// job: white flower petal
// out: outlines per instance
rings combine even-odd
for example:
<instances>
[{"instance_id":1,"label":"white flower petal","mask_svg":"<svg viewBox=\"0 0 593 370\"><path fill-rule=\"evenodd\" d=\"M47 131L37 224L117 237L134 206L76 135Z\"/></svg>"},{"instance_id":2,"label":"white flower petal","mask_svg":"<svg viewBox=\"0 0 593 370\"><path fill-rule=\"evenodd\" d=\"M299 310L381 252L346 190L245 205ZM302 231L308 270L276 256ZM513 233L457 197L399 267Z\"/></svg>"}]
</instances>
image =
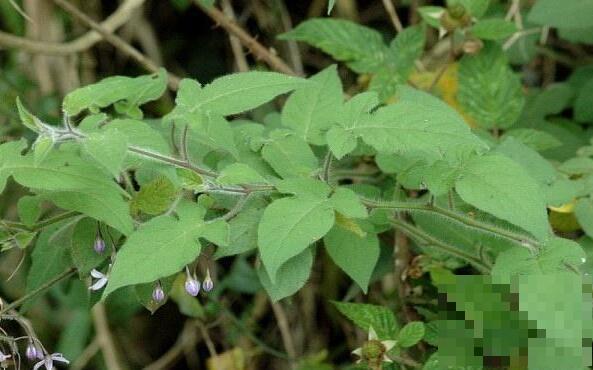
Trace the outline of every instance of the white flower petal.
<instances>
[{"instance_id":1,"label":"white flower petal","mask_svg":"<svg viewBox=\"0 0 593 370\"><path fill-rule=\"evenodd\" d=\"M94 284L89 287L89 290L96 291L101 289L107 284L108 280L108 279L104 277L105 278L101 278L94 283Z\"/></svg>"},{"instance_id":2,"label":"white flower petal","mask_svg":"<svg viewBox=\"0 0 593 370\"><path fill-rule=\"evenodd\" d=\"M71 362L65 358L64 358L62 353L55 353L51 355L51 358L55 361L56 361L68 364Z\"/></svg>"},{"instance_id":3,"label":"white flower petal","mask_svg":"<svg viewBox=\"0 0 593 370\"><path fill-rule=\"evenodd\" d=\"M95 269L92 269L90 273L91 276L98 279L101 278L105 277L105 275L99 271Z\"/></svg>"},{"instance_id":4,"label":"white flower petal","mask_svg":"<svg viewBox=\"0 0 593 370\"><path fill-rule=\"evenodd\" d=\"M392 363L393 363L393 360L386 356L383 356L383 362Z\"/></svg>"},{"instance_id":5,"label":"white flower petal","mask_svg":"<svg viewBox=\"0 0 593 370\"><path fill-rule=\"evenodd\" d=\"M45 364L45 360L43 360L38 362L34 365L33 370L37 370L42 366Z\"/></svg>"},{"instance_id":6,"label":"white flower petal","mask_svg":"<svg viewBox=\"0 0 593 370\"><path fill-rule=\"evenodd\" d=\"M381 342L384 346L386 350L386 351L390 351L397 343L397 341L395 340L386 340Z\"/></svg>"},{"instance_id":7,"label":"white flower petal","mask_svg":"<svg viewBox=\"0 0 593 370\"><path fill-rule=\"evenodd\" d=\"M354 350L351 353L357 356L362 357L362 348L358 348Z\"/></svg>"},{"instance_id":8,"label":"white flower petal","mask_svg":"<svg viewBox=\"0 0 593 370\"><path fill-rule=\"evenodd\" d=\"M378 338L378 336L375 330L371 325L369 328L368 336L368 340L377 340Z\"/></svg>"}]
</instances>

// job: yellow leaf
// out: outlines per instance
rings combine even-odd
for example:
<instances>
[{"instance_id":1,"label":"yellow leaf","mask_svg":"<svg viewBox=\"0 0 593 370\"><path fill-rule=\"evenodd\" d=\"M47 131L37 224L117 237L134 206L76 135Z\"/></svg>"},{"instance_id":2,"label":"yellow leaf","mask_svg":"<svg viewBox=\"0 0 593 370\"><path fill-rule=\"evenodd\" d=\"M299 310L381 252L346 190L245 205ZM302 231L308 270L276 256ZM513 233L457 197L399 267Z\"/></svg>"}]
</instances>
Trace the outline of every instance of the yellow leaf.
<instances>
[{"instance_id":1,"label":"yellow leaf","mask_svg":"<svg viewBox=\"0 0 593 370\"><path fill-rule=\"evenodd\" d=\"M336 211L335 219L335 223L342 228L349 231L353 233L363 239L367 234L355 221L343 215Z\"/></svg>"},{"instance_id":2,"label":"yellow leaf","mask_svg":"<svg viewBox=\"0 0 593 370\"><path fill-rule=\"evenodd\" d=\"M213 357L208 358L207 363L207 370L245 370L245 356L241 348L235 348L225 352Z\"/></svg>"}]
</instances>

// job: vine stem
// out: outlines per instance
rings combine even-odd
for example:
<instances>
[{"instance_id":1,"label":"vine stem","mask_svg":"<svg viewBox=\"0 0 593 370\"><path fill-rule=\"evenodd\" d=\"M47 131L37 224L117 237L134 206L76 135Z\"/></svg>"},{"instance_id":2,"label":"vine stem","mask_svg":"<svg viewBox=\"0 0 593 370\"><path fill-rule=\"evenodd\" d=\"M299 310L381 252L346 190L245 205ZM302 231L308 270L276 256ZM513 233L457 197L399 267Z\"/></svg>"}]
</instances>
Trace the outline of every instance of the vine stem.
<instances>
[{"instance_id":1,"label":"vine stem","mask_svg":"<svg viewBox=\"0 0 593 370\"><path fill-rule=\"evenodd\" d=\"M490 267L476 257L462 251L432 236L420 229L410 224L398 219L392 219L391 223L394 227L399 229L410 237L420 239L444 252L462 259L468 262L482 272L486 273L490 273Z\"/></svg>"},{"instance_id":2,"label":"vine stem","mask_svg":"<svg viewBox=\"0 0 593 370\"><path fill-rule=\"evenodd\" d=\"M76 272L76 268L69 268L69 269L61 273L43 284L34 290L28 293L22 297L5 306L1 311L0 309L0 315L2 315L9 311L18 307L24 303L28 300L50 288L54 285L63 280L71 276Z\"/></svg>"},{"instance_id":3,"label":"vine stem","mask_svg":"<svg viewBox=\"0 0 593 370\"><path fill-rule=\"evenodd\" d=\"M367 199L363 199L363 202L367 207L381 209L381 208L412 212L417 211L434 213L462 224L468 227L511 240L528 249L532 252L535 252L540 243L532 238L522 234L517 233L486 223L474 219L459 213L433 205L416 202L384 202Z\"/></svg>"}]
</instances>

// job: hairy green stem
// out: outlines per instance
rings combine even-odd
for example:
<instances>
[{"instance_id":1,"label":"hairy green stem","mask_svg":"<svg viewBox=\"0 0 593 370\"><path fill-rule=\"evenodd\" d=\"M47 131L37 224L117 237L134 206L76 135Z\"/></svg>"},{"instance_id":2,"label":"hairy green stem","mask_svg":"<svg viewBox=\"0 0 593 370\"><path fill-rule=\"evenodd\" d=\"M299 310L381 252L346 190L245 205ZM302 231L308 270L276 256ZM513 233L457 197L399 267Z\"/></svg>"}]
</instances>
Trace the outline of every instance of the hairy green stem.
<instances>
[{"instance_id":1,"label":"hairy green stem","mask_svg":"<svg viewBox=\"0 0 593 370\"><path fill-rule=\"evenodd\" d=\"M76 272L76 268L69 268L69 269L59 274L53 278L43 284L34 290L28 293L22 297L5 306L1 311L0 309L0 315L2 315L9 311L18 307L24 303L28 300L52 287L52 286L65 279L71 276Z\"/></svg>"},{"instance_id":2,"label":"hairy green stem","mask_svg":"<svg viewBox=\"0 0 593 370\"><path fill-rule=\"evenodd\" d=\"M391 223L395 228L399 229L410 237L419 239L437 248L442 251L454 256L462 259L468 262L482 272L486 273L490 273L490 267L478 258L460 250L430 235L424 231L410 224L398 219L392 219Z\"/></svg>"},{"instance_id":3,"label":"hairy green stem","mask_svg":"<svg viewBox=\"0 0 593 370\"><path fill-rule=\"evenodd\" d=\"M363 199L363 202L367 207L380 209L380 208L411 212L430 212L462 224L466 226L477 230L495 235L515 242L533 252L536 251L540 243L536 240L528 236L505 229L500 227L476 220L463 214L434 205L427 204L419 202L377 201L367 199Z\"/></svg>"},{"instance_id":4,"label":"hairy green stem","mask_svg":"<svg viewBox=\"0 0 593 370\"><path fill-rule=\"evenodd\" d=\"M18 222L5 220L1 220L0 224L8 228L15 229L23 231L37 231L56 223L69 218L78 214L73 211L68 211L55 216L41 221L30 227Z\"/></svg>"}]
</instances>

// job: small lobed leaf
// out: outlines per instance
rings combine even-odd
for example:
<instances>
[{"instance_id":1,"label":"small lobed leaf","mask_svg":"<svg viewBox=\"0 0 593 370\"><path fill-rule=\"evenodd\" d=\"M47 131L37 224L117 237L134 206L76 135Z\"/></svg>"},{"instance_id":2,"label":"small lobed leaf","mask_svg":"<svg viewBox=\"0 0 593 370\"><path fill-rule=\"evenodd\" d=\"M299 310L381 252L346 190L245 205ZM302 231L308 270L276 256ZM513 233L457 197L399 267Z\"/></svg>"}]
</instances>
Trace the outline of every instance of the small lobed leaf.
<instances>
[{"instance_id":1,"label":"small lobed leaf","mask_svg":"<svg viewBox=\"0 0 593 370\"><path fill-rule=\"evenodd\" d=\"M65 96L62 107L65 113L71 116L79 113L86 109L93 111L109 106L118 102L124 103L127 108L136 107L150 101L158 99L162 95L166 88L167 80L167 74L165 70L161 68L157 74L147 75L132 78L123 76L108 77L96 83L74 90Z\"/></svg>"},{"instance_id":2,"label":"small lobed leaf","mask_svg":"<svg viewBox=\"0 0 593 370\"><path fill-rule=\"evenodd\" d=\"M199 254L201 247L197 240L200 233L200 226L204 223L199 219L192 222L177 220L169 216L158 216L145 223L136 231L130 235L119 251L111 272L109 282L102 296L106 298L109 294L122 287L144 283L149 283L182 270L184 266L192 262Z\"/></svg>"},{"instance_id":3,"label":"small lobed leaf","mask_svg":"<svg viewBox=\"0 0 593 370\"><path fill-rule=\"evenodd\" d=\"M508 37L517 31L515 24L500 18L494 18L492 19L485 19L481 20L472 26L470 30L473 35L474 36L484 40L499 40Z\"/></svg>"},{"instance_id":4,"label":"small lobed leaf","mask_svg":"<svg viewBox=\"0 0 593 370\"><path fill-rule=\"evenodd\" d=\"M403 327L402 327L397 336L397 344L400 346L405 348L410 347L416 344L423 339L425 332L425 326L423 322L419 321L410 322Z\"/></svg>"},{"instance_id":5,"label":"small lobed leaf","mask_svg":"<svg viewBox=\"0 0 593 370\"><path fill-rule=\"evenodd\" d=\"M329 255L336 264L349 276L355 281L366 295L369 282L378 260L380 252L378 236L372 232L367 232L362 236L356 234L337 225L335 225L324 237L324 246Z\"/></svg>"},{"instance_id":6,"label":"small lobed leaf","mask_svg":"<svg viewBox=\"0 0 593 370\"><path fill-rule=\"evenodd\" d=\"M459 68L459 89L457 97L463 110L477 121L479 126L485 128L509 128L516 122L522 110L525 101L519 79L510 68L507 59L500 46L493 43L487 43L483 49L476 55L467 55L462 58Z\"/></svg>"},{"instance_id":7,"label":"small lobed leaf","mask_svg":"<svg viewBox=\"0 0 593 370\"><path fill-rule=\"evenodd\" d=\"M297 255L291 258L279 268L275 275L275 281L272 280L263 265L258 268L257 273L261 283L273 302L276 302L295 293L303 287L307 281L311 272L313 261L313 253L310 247Z\"/></svg>"},{"instance_id":8,"label":"small lobed leaf","mask_svg":"<svg viewBox=\"0 0 593 370\"><path fill-rule=\"evenodd\" d=\"M148 183L143 185L137 193L133 197L130 206L132 213L142 212L149 215L157 215L166 211L175 199L177 194L177 190L172 182L168 178L161 176Z\"/></svg>"},{"instance_id":9,"label":"small lobed leaf","mask_svg":"<svg viewBox=\"0 0 593 370\"><path fill-rule=\"evenodd\" d=\"M250 184L257 183L267 183L267 180L263 177L256 171L247 164L239 163L235 163L225 167L223 170L222 170L217 178L217 182L224 185Z\"/></svg>"},{"instance_id":10,"label":"small lobed leaf","mask_svg":"<svg viewBox=\"0 0 593 370\"><path fill-rule=\"evenodd\" d=\"M334 223L334 211L329 201L325 198L301 197L297 196L275 200L267 207L264 212L258 228L258 245L261 258L272 282L276 283L276 274L283 264L306 249L310 245L321 238L330 230Z\"/></svg>"},{"instance_id":11,"label":"small lobed leaf","mask_svg":"<svg viewBox=\"0 0 593 370\"><path fill-rule=\"evenodd\" d=\"M310 83L296 90L287 100L283 108L281 117L283 125L290 128L300 137L311 144L320 145L325 144L323 133L336 122L338 112L336 108L342 105L342 85L339 77L337 73L337 67L334 64L313 76L309 79Z\"/></svg>"},{"instance_id":12,"label":"small lobed leaf","mask_svg":"<svg viewBox=\"0 0 593 370\"><path fill-rule=\"evenodd\" d=\"M348 303L332 301L335 307L344 315L362 330L367 331L372 327L377 333L379 340L384 340L395 339L397 335L398 327L394 313L389 309L387 307L368 304Z\"/></svg>"},{"instance_id":13,"label":"small lobed leaf","mask_svg":"<svg viewBox=\"0 0 593 370\"><path fill-rule=\"evenodd\" d=\"M386 48L381 35L376 30L345 20L321 18L315 18L304 21L292 30L279 36L283 40L296 40L305 42L320 49L329 54L336 60L347 62L348 66L356 72L361 73L375 72L381 66L385 58Z\"/></svg>"},{"instance_id":14,"label":"small lobed leaf","mask_svg":"<svg viewBox=\"0 0 593 370\"><path fill-rule=\"evenodd\" d=\"M537 238L543 240L547 239L550 234L550 228L548 222L544 198L536 181L518 164L506 156L498 155L487 155L483 156L475 156L466 163L455 185L456 191L464 201L482 210L522 228L528 231Z\"/></svg>"}]
</instances>

